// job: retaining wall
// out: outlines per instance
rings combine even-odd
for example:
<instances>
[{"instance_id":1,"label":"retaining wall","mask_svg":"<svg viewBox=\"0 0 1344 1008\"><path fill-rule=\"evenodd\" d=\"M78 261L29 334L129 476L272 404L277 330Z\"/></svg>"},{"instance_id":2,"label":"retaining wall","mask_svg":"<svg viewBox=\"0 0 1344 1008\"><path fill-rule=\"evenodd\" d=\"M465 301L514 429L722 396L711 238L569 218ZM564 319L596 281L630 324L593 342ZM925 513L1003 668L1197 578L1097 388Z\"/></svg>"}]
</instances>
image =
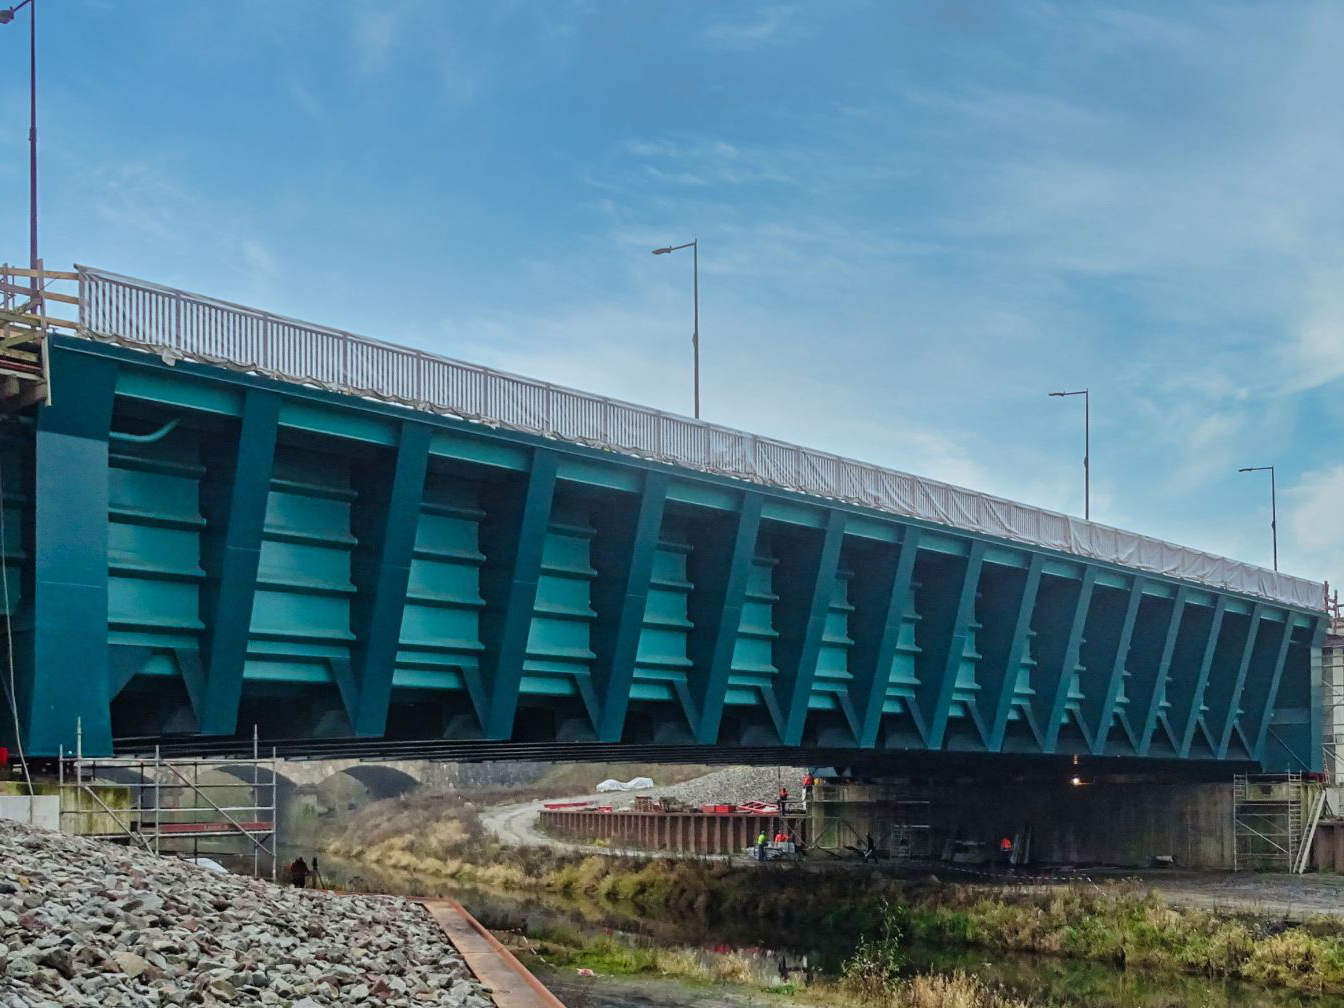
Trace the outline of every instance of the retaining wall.
<instances>
[{"instance_id":1,"label":"retaining wall","mask_svg":"<svg viewBox=\"0 0 1344 1008\"><path fill-rule=\"evenodd\" d=\"M542 810L541 822L544 829L555 835L582 841L607 841L617 846L626 845L647 849L697 854L727 854L740 853L753 844L763 830L771 840L782 828L806 842L806 822L802 817L740 814L669 813L621 811L562 810Z\"/></svg>"}]
</instances>

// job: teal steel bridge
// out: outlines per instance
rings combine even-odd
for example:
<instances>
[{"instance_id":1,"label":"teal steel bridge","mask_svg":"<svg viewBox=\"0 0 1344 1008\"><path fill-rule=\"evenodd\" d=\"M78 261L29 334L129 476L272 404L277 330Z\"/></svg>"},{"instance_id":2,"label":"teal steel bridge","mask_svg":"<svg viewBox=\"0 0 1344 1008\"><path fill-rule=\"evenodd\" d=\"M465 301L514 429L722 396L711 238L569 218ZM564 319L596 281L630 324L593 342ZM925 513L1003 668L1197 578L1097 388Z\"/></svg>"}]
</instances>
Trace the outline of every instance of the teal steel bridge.
<instances>
[{"instance_id":1,"label":"teal steel bridge","mask_svg":"<svg viewBox=\"0 0 1344 1008\"><path fill-rule=\"evenodd\" d=\"M1125 532L775 441L414 351L81 266L69 332L45 340L51 400L3 421L4 586L17 714L0 729L38 758L81 744L86 755L159 743L223 749L256 733L292 753L627 754L861 762L935 770L979 762L1224 775L1233 768L1319 770L1324 587Z\"/></svg>"}]
</instances>

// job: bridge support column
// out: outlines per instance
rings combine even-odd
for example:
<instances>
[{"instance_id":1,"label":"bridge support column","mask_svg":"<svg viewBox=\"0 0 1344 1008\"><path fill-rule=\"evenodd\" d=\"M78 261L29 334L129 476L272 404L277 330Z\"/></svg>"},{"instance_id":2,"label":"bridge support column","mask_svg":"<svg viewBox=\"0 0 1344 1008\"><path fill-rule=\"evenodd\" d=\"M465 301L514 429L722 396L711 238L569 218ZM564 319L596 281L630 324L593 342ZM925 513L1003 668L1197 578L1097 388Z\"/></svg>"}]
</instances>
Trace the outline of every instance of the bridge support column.
<instances>
[{"instance_id":1,"label":"bridge support column","mask_svg":"<svg viewBox=\"0 0 1344 1008\"><path fill-rule=\"evenodd\" d=\"M696 741L707 746L717 742L750 570L755 553L763 503L762 494L744 490L738 512L730 518L718 518L694 540L689 565L694 588L688 604L693 626L688 643L693 665L689 676L699 721L696 731Z\"/></svg>"},{"instance_id":2,"label":"bridge support column","mask_svg":"<svg viewBox=\"0 0 1344 1008\"><path fill-rule=\"evenodd\" d=\"M197 713L202 734L233 735L236 731L267 502L270 491L275 452L280 402L277 394L249 389L245 395L236 441L207 461L207 473L202 485L202 503L208 529L202 539L202 558L207 577L202 592L202 615L206 627L203 643L205 682L203 703Z\"/></svg>"},{"instance_id":3,"label":"bridge support column","mask_svg":"<svg viewBox=\"0 0 1344 1008\"><path fill-rule=\"evenodd\" d=\"M24 744L27 755L55 756L62 744L68 753L75 748L77 720L82 724L84 754L110 754L112 746L108 648L108 537L109 485L108 444L118 367L114 361L59 351L51 356L53 403L38 409L35 439L33 510L33 595L17 634L18 702L24 724Z\"/></svg>"},{"instance_id":4,"label":"bridge support column","mask_svg":"<svg viewBox=\"0 0 1344 1008\"><path fill-rule=\"evenodd\" d=\"M356 639L352 672L356 696L346 702L356 736L381 736L385 731L417 527L426 478L431 428L423 423L402 422L397 450L383 465L375 466L361 481L356 533L361 545L354 558L352 574L358 592L352 612L352 624Z\"/></svg>"},{"instance_id":5,"label":"bridge support column","mask_svg":"<svg viewBox=\"0 0 1344 1008\"><path fill-rule=\"evenodd\" d=\"M662 523L669 480L665 473L647 473L638 503L622 502L611 515L597 517L599 530L592 554L599 577L593 589L593 605L597 615L592 634L593 649L596 655L594 678L600 701L600 721L597 734L601 742L618 742L622 736L652 573Z\"/></svg>"},{"instance_id":6,"label":"bridge support column","mask_svg":"<svg viewBox=\"0 0 1344 1008\"><path fill-rule=\"evenodd\" d=\"M489 529L484 546L488 561L482 573L482 587L487 606L481 623L486 650L480 675L468 680L486 738L509 739L513 730L529 634L534 613L543 552L555 493L558 463L554 451L536 449L529 472L521 485L501 489L500 497L490 504Z\"/></svg>"}]
</instances>

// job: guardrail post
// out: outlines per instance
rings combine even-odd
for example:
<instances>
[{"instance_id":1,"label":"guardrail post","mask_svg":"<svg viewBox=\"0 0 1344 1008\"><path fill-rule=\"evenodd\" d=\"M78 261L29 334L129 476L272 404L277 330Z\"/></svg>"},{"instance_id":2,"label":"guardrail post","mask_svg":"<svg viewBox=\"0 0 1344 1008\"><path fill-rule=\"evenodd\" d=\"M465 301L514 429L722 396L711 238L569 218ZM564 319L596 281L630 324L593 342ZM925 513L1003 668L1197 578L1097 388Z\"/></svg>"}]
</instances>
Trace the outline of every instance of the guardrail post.
<instances>
[{"instance_id":1,"label":"guardrail post","mask_svg":"<svg viewBox=\"0 0 1344 1008\"><path fill-rule=\"evenodd\" d=\"M174 322L173 343L175 348L181 349L184 343L183 322L183 300L181 291L175 291L173 297L175 318Z\"/></svg>"}]
</instances>

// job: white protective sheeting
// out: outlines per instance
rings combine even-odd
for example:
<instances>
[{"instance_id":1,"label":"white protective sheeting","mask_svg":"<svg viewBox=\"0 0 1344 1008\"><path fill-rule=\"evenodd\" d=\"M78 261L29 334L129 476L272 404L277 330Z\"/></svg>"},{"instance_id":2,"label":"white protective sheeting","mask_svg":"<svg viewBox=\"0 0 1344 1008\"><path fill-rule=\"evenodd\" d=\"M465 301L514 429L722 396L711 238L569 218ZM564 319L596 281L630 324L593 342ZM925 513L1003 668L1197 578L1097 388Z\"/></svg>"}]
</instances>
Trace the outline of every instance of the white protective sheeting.
<instances>
[{"instance_id":1,"label":"white protective sheeting","mask_svg":"<svg viewBox=\"0 0 1344 1008\"><path fill-rule=\"evenodd\" d=\"M947 484L655 410L400 347L91 268L78 266L80 277L80 326L92 338L154 351L168 359L189 359L394 403L820 497L860 505L897 515L1240 593L1305 610L1324 610L1324 585L1199 551Z\"/></svg>"},{"instance_id":2,"label":"white protective sheeting","mask_svg":"<svg viewBox=\"0 0 1344 1008\"><path fill-rule=\"evenodd\" d=\"M637 777L625 782L614 779L607 779L598 784L596 789L599 793L616 792L624 792L650 789L654 787L654 783L650 777Z\"/></svg>"}]
</instances>

